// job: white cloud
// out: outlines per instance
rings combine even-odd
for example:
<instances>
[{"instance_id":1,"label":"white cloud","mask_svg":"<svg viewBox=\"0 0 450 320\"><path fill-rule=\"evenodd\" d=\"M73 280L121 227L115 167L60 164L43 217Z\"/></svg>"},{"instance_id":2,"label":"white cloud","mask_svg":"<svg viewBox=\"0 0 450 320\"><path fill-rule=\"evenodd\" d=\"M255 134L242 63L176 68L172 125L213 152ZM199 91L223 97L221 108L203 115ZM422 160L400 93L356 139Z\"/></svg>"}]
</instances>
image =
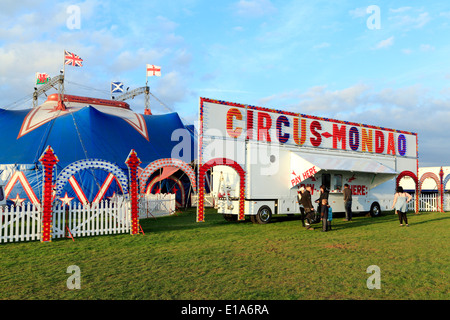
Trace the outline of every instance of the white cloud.
<instances>
[{"instance_id":1,"label":"white cloud","mask_svg":"<svg viewBox=\"0 0 450 320\"><path fill-rule=\"evenodd\" d=\"M407 7L402 7L395 9L390 8L389 11L393 13L399 13L408 11L412 9L412 7L406 6Z\"/></svg>"},{"instance_id":2,"label":"white cloud","mask_svg":"<svg viewBox=\"0 0 450 320\"><path fill-rule=\"evenodd\" d=\"M400 14L396 14L388 18L391 22L394 25L398 28L407 31L411 29L419 29L423 27L431 21L431 18L428 12L421 12L418 16L406 15L402 15L403 12L397 12Z\"/></svg>"},{"instance_id":3,"label":"white cloud","mask_svg":"<svg viewBox=\"0 0 450 320\"><path fill-rule=\"evenodd\" d=\"M435 49L435 47L429 44L421 44L420 46L420 50L424 52L428 52L436 50Z\"/></svg>"},{"instance_id":4,"label":"white cloud","mask_svg":"<svg viewBox=\"0 0 450 320\"><path fill-rule=\"evenodd\" d=\"M183 75L176 71L172 71L163 75L159 81L156 90L158 98L166 104L172 108L176 103L184 100L190 93L186 79Z\"/></svg>"},{"instance_id":5,"label":"white cloud","mask_svg":"<svg viewBox=\"0 0 450 320\"><path fill-rule=\"evenodd\" d=\"M349 11L350 16L352 16L354 18L359 18L363 17L367 15L367 7L362 7L360 8L356 8L352 10Z\"/></svg>"},{"instance_id":6,"label":"white cloud","mask_svg":"<svg viewBox=\"0 0 450 320\"><path fill-rule=\"evenodd\" d=\"M364 84L357 84L355 85L341 90L329 91L326 86L315 86L302 93L296 90L285 92L260 99L259 102L262 106L268 106L269 103L275 103L281 105L287 105L291 112L292 111L301 110L302 113L315 113L324 112L328 113L346 112L351 110L366 103L365 102L364 97L368 89L368 86Z\"/></svg>"},{"instance_id":7,"label":"white cloud","mask_svg":"<svg viewBox=\"0 0 450 320\"><path fill-rule=\"evenodd\" d=\"M399 108L406 108L404 109L419 107L424 103L422 97L426 96L426 91L421 86L417 85L413 85L407 87L394 89L392 88L387 88L383 89L378 92L373 94L374 100L378 103L387 106L395 106Z\"/></svg>"},{"instance_id":8,"label":"white cloud","mask_svg":"<svg viewBox=\"0 0 450 320\"><path fill-rule=\"evenodd\" d=\"M326 48L331 46L331 44L326 42L324 42L319 44L318 44L313 47L315 49L319 49Z\"/></svg>"},{"instance_id":9,"label":"white cloud","mask_svg":"<svg viewBox=\"0 0 450 320\"><path fill-rule=\"evenodd\" d=\"M66 67L66 89L73 94L94 94L100 97L108 97L108 82L117 78L131 86L143 86L145 79L145 65L149 63L162 65L164 71L168 73L164 83L168 83L172 76L167 65L182 71L185 82L188 75L187 71L192 61L192 56L183 38L176 32L179 24L166 17L156 16L151 23L133 20L121 21L128 18L129 12L114 14L113 7L108 3L95 0L86 0L79 4L81 16L81 29L70 30L65 23L69 15L66 11L68 6L74 3L62 2L52 5L31 5L27 8L16 5L14 1L2 2L0 33L0 92L5 106L25 95L31 95L34 85L35 72L46 72L53 76L58 74L63 65L63 49L74 52L84 59L84 66L80 68ZM178 101L178 97L186 97L187 93L181 94L182 87L187 92L186 86L172 81L178 93L169 100ZM95 92L81 92L69 82L82 83L86 88L99 89ZM101 96L100 91L105 88L106 96ZM133 76L142 82L134 84ZM142 13L131 10L136 15ZM78 78L82 73L83 81ZM22 107L31 107L30 103Z\"/></svg>"},{"instance_id":10,"label":"white cloud","mask_svg":"<svg viewBox=\"0 0 450 320\"><path fill-rule=\"evenodd\" d=\"M136 50L126 50L119 53L116 59L114 59L112 65L115 72L119 74L124 72L127 70L132 70L140 67L144 70L146 63L156 64L159 60L170 52L169 50L161 51L162 50L140 48Z\"/></svg>"},{"instance_id":11,"label":"white cloud","mask_svg":"<svg viewBox=\"0 0 450 320\"><path fill-rule=\"evenodd\" d=\"M375 49L380 49L389 47L393 45L394 43L394 36L392 36L387 39L381 41L376 45Z\"/></svg>"},{"instance_id":12,"label":"white cloud","mask_svg":"<svg viewBox=\"0 0 450 320\"><path fill-rule=\"evenodd\" d=\"M280 109L272 106L288 106L282 110L287 110L300 113L390 128L409 131L418 133L420 161L421 165L443 165L450 157L450 149L441 147L448 144L449 136L443 128L447 127L447 122L450 117L450 94L446 92L439 97L433 95L431 91L420 85L415 85L398 88L384 88L377 90L366 84L362 83L338 90L331 90L324 86L314 86L304 92L300 92L296 90L278 93L259 100L259 105L275 109Z\"/></svg>"},{"instance_id":13,"label":"white cloud","mask_svg":"<svg viewBox=\"0 0 450 320\"><path fill-rule=\"evenodd\" d=\"M410 55L413 51L411 49L405 48L406 49L402 49L402 52L405 54Z\"/></svg>"},{"instance_id":14,"label":"white cloud","mask_svg":"<svg viewBox=\"0 0 450 320\"><path fill-rule=\"evenodd\" d=\"M33 11L37 8L38 8L40 4L38 2L31 0L15 1L17 0L2 0L1 5L0 16L9 17L11 17L24 10L24 8L28 8L29 11Z\"/></svg>"},{"instance_id":15,"label":"white cloud","mask_svg":"<svg viewBox=\"0 0 450 320\"><path fill-rule=\"evenodd\" d=\"M160 32L169 33L174 32L174 31L179 25L179 24L167 18L162 16L159 16L155 18L158 25L158 30L160 30Z\"/></svg>"},{"instance_id":16,"label":"white cloud","mask_svg":"<svg viewBox=\"0 0 450 320\"><path fill-rule=\"evenodd\" d=\"M269 0L241 0L235 4L236 12L239 15L247 17L259 17L275 13L276 9Z\"/></svg>"}]
</instances>

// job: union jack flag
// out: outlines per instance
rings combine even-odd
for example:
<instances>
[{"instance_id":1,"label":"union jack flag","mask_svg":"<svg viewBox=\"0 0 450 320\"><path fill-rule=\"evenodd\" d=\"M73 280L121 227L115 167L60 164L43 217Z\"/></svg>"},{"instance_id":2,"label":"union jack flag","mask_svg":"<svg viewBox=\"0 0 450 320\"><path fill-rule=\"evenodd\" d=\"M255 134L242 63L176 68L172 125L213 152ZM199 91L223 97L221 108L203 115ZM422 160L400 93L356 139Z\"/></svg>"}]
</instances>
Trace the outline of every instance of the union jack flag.
<instances>
[{"instance_id":1,"label":"union jack flag","mask_svg":"<svg viewBox=\"0 0 450 320\"><path fill-rule=\"evenodd\" d=\"M82 62L84 61L77 55L72 53L65 50L65 64L68 65L77 67L81 67L83 66Z\"/></svg>"}]
</instances>

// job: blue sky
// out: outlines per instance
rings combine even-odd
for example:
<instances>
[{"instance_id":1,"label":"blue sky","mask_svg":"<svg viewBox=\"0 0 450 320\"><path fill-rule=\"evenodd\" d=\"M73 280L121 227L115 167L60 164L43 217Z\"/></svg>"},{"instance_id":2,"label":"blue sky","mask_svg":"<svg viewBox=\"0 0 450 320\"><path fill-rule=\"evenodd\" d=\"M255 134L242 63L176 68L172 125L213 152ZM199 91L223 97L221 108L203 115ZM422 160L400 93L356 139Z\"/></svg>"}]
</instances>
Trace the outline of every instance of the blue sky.
<instances>
[{"instance_id":1,"label":"blue sky","mask_svg":"<svg viewBox=\"0 0 450 320\"><path fill-rule=\"evenodd\" d=\"M145 67L147 63L162 66L162 76L149 78L150 90L164 105L151 98L151 106L154 113L177 111L187 123L196 122L199 96L376 125L419 133L420 166L450 165L449 129L450 106L450 4L446 1L307 1L247 0L217 1L191 0L165 1L103 1L87 0L82 2L62 1L19 1L3 0L0 15L0 89L2 107L13 109L30 108L35 72L45 72L56 76L62 67L64 49L78 54L85 61L82 68L66 67L66 93L109 98L110 81L123 81L126 87L135 88L145 86ZM74 17L67 10L71 5L79 8L79 26L69 28L67 23ZM144 112L143 97L128 101L135 111ZM379 21L375 11L366 10L375 6L379 11ZM377 21L379 29L371 27Z\"/></svg>"}]
</instances>

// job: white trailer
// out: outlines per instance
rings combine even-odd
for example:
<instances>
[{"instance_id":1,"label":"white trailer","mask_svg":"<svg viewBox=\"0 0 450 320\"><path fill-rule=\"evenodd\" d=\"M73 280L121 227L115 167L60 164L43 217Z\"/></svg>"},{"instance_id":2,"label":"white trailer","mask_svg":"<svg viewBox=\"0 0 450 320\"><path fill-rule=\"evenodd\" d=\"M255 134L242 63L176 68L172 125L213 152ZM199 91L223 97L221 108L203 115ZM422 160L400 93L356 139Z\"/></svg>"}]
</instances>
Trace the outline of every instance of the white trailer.
<instances>
[{"instance_id":1,"label":"white trailer","mask_svg":"<svg viewBox=\"0 0 450 320\"><path fill-rule=\"evenodd\" d=\"M300 209L297 199L298 189L302 186L311 186L313 202L319 197L320 185L325 185L329 192L329 202L334 212L344 212L343 191L344 184L348 184L353 192L353 212L370 212L372 216L378 216L382 210L390 210L396 185L396 177L403 172L411 172L417 175L418 162L417 151L417 134L408 132L348 122L262 108L252 106L201 98L200 105L200 122L199 157L200 169L203 164L214 163L213 171L212 192L216 199L216 208L228 220L236 220L237 217L250 216L253 222L268 223L274 214L299 214ZM246 184L242 189L241 180ZM241 175L246 175L243 181Z\"/></svg>"}]
</instances>

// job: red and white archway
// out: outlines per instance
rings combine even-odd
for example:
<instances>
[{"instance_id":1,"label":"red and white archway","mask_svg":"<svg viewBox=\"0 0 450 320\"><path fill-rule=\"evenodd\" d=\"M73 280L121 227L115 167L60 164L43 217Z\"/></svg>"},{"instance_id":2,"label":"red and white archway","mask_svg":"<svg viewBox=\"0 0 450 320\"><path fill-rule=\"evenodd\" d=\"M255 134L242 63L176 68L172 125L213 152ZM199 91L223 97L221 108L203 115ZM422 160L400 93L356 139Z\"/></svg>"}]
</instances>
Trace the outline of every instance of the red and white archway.
<instances>
[{"instance_id":1,"label":"red and white archway","mask_svg":"<svg viewBox=\"0 0 450 320\"><path fill-rule=\"evenodd\" d=\"M437 203L437 211L442 212L443 212L443 195L441 185L441 180L435 173L429 172L425 172L420 178L418 185L418 194L421 194L422 186L423 182L427 179L433 179L436 183L436 184L438 191L438 195L439 197Z\"/></svg>"},{"instance_id":2,"label":"red and white archway","mask_svg":"<svg viewBox=\"0 0 450 320\"><path fill-rule=\"evenodd\" d=\"M140 189L140 193L145 193L148 180L154 172L160 169L164 169L162 173L159 177L159 181L169 177L176 171L181 170L186 173L190 181L194 194L197 190L196 180L196 176L194 171L190 165L183 161L179 159L173 158L166 158L157 160L149 164L141 173L139 177L140 181L139 185Z\"/></svg>"},{"instance_id":3,"label":"red and white archway","mask_svg":"<svg viewBox=\"0 0 450 320\"><path fill-rule=\"evenodd\" d=\"M232 167L239 174L240 180L239 205L239 215L238 220L244 220L245 190L245 172L239 164L233 160L225 158L218 158L207 161L205 164L199 166L199 190L198 195L197 218L197 222L204 222L204 203L205 189L204 191L205 183L205 175L208 170L215 166L220 165L224 165Z\"/></svg>"},{"instance_id":4,"label":"red and white archway","mask_svg":"<svg viewBox=\"0 0 450 320\"><path fill-rule=\"evenodd\" d=\"M419 211L419 198L420 194L419 189L419 183L417 175L410 171L403 171L397 176L396 183L396 187L398 187L401 179L405 177L411 177L413 180L415 184L415 213L417 214Z\"/></svg>"},{"instance_id":5,"label":"red and white archway","mask_svg":"<svg viewBox=\"0 0 450 320\"><path fill-rule=\"evenodd\" d=\"M176 190L172 190L175 194L179 189L181 198L179 203L176 199L176 207L184 207L186 203L186 191L181 180L176 177L172 175L166 178L174 183L174 188L178 189ZM148 183L145 194L151 194L154 188L157 187L157 182L161 181L160 176L156 176Z\"/></svg>"}]
</instances>

